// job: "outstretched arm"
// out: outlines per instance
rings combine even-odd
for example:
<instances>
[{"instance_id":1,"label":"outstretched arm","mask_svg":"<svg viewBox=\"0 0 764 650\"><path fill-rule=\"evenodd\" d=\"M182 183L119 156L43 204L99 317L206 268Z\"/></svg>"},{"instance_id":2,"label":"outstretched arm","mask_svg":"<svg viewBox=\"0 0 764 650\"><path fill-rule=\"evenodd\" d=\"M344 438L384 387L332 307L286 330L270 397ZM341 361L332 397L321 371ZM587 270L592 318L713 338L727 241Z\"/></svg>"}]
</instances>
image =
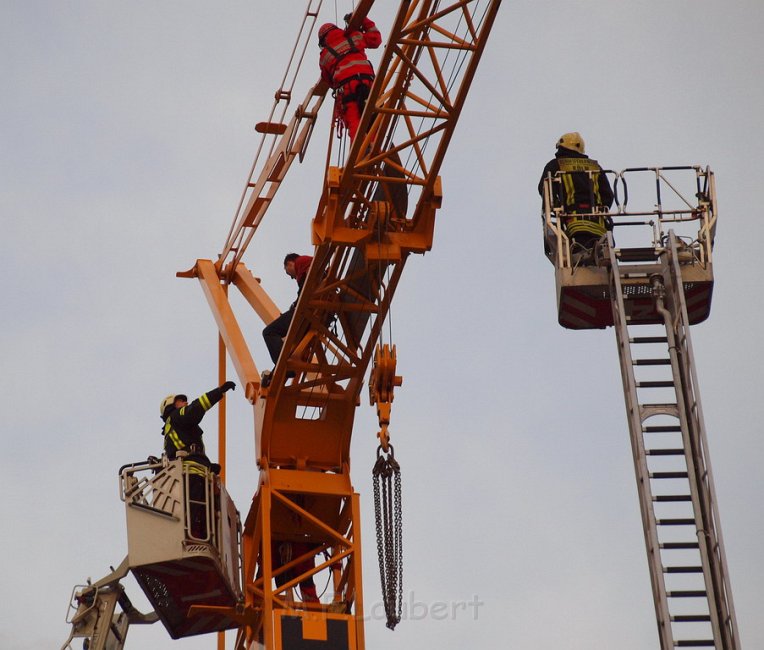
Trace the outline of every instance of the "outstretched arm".
<instances>
[{"instance_id":1,"label":"outstretched arm","mask_svg":"<svg viewBox=\"0 0 764 650\"><path fill-rule=\"evenodd\" d=\"M235 389L235 382L229 381L222 385L205 393L187 405L181 408L173 418L174 423L179 424L198 424L203 418L205 413L222 399L225 392Z\"/></svg>"}]
</instances>

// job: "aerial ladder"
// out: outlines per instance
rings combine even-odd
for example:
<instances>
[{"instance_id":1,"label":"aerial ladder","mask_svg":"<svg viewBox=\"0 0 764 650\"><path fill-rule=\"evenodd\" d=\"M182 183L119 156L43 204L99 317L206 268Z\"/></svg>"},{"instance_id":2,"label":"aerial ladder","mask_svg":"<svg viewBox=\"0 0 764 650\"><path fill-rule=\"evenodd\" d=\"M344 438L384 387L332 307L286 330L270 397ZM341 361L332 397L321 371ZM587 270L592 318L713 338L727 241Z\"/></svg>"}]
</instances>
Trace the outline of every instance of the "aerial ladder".
<instances>
[{"instance_id":1,"label":"aerial ladder","mask_svg":"<svg viewBox=\"0 0 764 650\"><path fill-rule=\"evenodd\" d=\"M692 349L690 326L708 318L713 287L712 249L716 230L717 206L713 172L706 167L631 168L612 175L616 192L616 209L595 208L587 217L608 219L613 226L589 254L578 254L565 233L566 210L557 198L565 171L545 179L543 189L543 220L545 251L555 267L558 315L560 325L572 329L614 328L616 339L651 583L661 650L680 648L714 648L718 650L739 650L740 646ZM650 208L631 207L629 187L649 190L654 202Z\"/></svg>"},{"instance_id":2,"label":"aerial ladder","mask_svg":"<svg viewBox=\"0 0 764 650\"><path fill-rule=\"evenodd\" d=\"M157 613L143 614L135 608L127 595L120 581L127 573L128 568L126 559L119 568L95 583L90 582L86 585L77 585L73 590L67 622L72 625L70 635L63 645L61 650L71 650L73 639L82 639L83 650L118 650L124 646L129 625L150 624L158 620Z\"/></svg>"},{"instance_id":3,"label":"aerial ladder","mask_svg":"<svg viewBox=\"0 0 764 650\"><path fill-rule=\"evenodd\" d=\"M359 497L350 481L350 443L355 413L370 364L369 401L378 408L380 443L374 470L388 499L377 522L384 539L379 555L389 628L399 621L401 602L399 468L388 433L394 390L403 381L396 373L396 348L384 339L383 327L409 254L423 254L432 247L435 216L442 199L441 166L500 5L500 0L401 0L382 53L357 135L338 166L328 165L311 229L313 261L302 288L280 358L273 371L259 373L227 294L233 285L266 324L279 315L277 306L241 259L294 161L303 160L329 87L319 79L289 117L297 70L315 31L321 0L309 0L292 56L268 120L256 126L263 139L223 249L216 261L200 259L178 276L198 279L219 330L219 376L224 382L228 356L253 408L256 461L259 472L257 488L243 526L225 488L225 415L220 417L220 476L208 474L205 500L191 505L183 460L152 459L120 469L121 494L127 510L129 552L119 576L104 578L112 585L131 570L156 611L145 616L160 620L173 638L237 628L236 648L361 650L364 646ZM331 592L322 599L297 599L298 586L318 575L328 576ZM207 527L200 536L189 527L191 507L205 508ZM350 28L360 24L374 0L360 0L348 22ZM332 133L326 160L332 160Z\"/></svg>"}]
</instances>

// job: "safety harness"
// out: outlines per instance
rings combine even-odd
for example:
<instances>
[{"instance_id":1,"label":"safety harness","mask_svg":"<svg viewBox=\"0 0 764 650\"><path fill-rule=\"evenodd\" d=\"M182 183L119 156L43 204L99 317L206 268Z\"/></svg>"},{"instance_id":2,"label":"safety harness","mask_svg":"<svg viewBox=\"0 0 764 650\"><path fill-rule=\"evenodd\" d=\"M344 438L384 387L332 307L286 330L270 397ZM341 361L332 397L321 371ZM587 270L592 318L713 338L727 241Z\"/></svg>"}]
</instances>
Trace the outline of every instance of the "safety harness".
<instances>
[{"instance_id":1,"label":"safety harness","mask_svg":"<svg viewBox=\"0 0 764 650\"><path fill-rule=\"evenodd\" d=\"M602 170L596 160L585 158L567 158L559 157L558 162L561 173L564 195L563 200L566 207L573 215L566 218L566 230L569 235L585 232L598 236L604 235L606 231L606 223L603 217L596 215L588 215L574 214L577 212L588 213L594 209L592 204L601 206L602 200L599 182L599 174ZM589 194L589 202L575 199L580 197L582 190Z\"/></svg>"},{"instance_id":2,"label":"safety harness","mask_svg":"<svg viewBox=\"0 0 764 650\"><path fill-rule=\"evenodd\" d=\"M358 104L359 112L363 112L364 107L370 91L370 85L375 78L374 74L364 73L357 73L348 77L337 83L334 87L334 97L340 96L343 105L354 101ZM360 54L361 52L355 45L351 37L346 36L345 41L348 47L346 51L341 53L336 50L324 42L323 46L334 58L336 62L333 71L333 75L337 73L338 68L343 59L352 54ZM369 83L358 83L353 92L349 93L343 92L343 88L352 81L365 82Z\"/></svg>"}]
</instances>

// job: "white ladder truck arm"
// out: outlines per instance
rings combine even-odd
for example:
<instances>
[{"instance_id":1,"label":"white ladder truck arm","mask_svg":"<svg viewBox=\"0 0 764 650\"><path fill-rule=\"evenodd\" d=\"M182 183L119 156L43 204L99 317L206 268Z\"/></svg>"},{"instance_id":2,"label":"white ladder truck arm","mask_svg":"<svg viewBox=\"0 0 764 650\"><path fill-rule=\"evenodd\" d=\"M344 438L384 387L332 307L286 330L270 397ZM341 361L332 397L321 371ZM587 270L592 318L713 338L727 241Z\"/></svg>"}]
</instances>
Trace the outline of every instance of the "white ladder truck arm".
<instances>
[{"instance_id":1,"label":"white ladder truck arm","mask_svg":"<svg viewBox=\"0 0 764 650\"><path fill-rule=\"evenodd\" d=\"M570 216L557 200L564 171L544 180L544 248L555 267L559 324L571 329L592 329L613 326L615 331L643 529L661 650L680 648L713 648L717 650L741 650L739 639L691 341L690 327L709 317L714 281L712 251L716 231L717 209L713 171L700 166L629 168L615 175L616 210L596 210L583 217L608 219L613 225L585 257L572 253L565 225ZM646 177L649 197L637 196L634 202L629 197L629 184L637 188Z\"/></svg>"},{"instance_id":2,"label":"white ladder truck arm","mask_svg":"<svg viewBox=\"0 0 764 650\"><path fill-rule=\"evenodd\" d=\"M72 643L74 639L82 639L82 650L120 650L124 647L129 626L137 624L152 624L160 619L154 611L144 615L133 606L120 582L129 572L128 558L125 558L119 567L103 578L94 583L75 586L70 602L70 608L67 621L72 627L69 637L62 646L61 650L73 650Z\"/></svg>"}]
</instances>

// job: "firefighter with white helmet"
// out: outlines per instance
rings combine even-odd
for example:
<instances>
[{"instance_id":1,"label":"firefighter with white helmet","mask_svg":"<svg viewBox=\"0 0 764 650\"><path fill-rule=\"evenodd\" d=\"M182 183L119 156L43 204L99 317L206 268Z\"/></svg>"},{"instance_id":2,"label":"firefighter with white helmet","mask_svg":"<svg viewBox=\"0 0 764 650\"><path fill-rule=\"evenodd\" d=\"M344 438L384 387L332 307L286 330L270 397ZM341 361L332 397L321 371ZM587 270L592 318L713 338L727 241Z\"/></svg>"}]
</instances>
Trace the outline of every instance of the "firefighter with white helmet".
<instances>
[{"instance_id":1,"label":"firefighter with white helmet","mask_svg":"<svg viewBox=\"0 0 764 650\"><path fill-rule=\"evenodd\" d=\"M177 394L169 395L162 400L160 407L160 415L164 423L162 432L165 439L165 452L170 459L174 459L177 451L185 451L190 455L200 455L206 457L202 438L203 432L199 424L207 411L221 400L225 392L235 389L235 382L228 381L219 387L211 390L189 403L186 394ZM209 468L209 459L204 465Z\"/></svg>"},{"instance_id":2,"label":"firefighter with white helmet","mask_svg":"<svg viewBox=\"0 0 764 650\"><path fill-rule=\"evenodd\" d=\"M205 393L189 403L186 394L171 394L164 398L160 405L160 415L164 423L162 431L165 453L170 460L175 459L178 452L184 452L183 467L188 476L191 520L188 525L193 538L203 540L207 538L206 508L202 505L205 500L205 482L209 471L217 472L220 468L207 457L202 437L204 432L199 425L206 412L221 400L226 392L235 389L235 382L228 381L220 386Z\"/></svg>"}]
</instances>

